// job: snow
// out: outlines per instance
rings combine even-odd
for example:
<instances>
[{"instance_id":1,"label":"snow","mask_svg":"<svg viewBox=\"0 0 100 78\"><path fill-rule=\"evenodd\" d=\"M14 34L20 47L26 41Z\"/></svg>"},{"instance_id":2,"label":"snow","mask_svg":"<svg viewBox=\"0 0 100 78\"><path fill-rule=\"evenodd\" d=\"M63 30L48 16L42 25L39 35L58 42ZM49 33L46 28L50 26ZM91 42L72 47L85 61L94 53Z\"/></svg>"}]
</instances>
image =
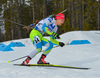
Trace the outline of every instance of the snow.
<instances>
[{"instance_id":1,"label":"snow","mask_svg":"<svg viewBox=\"0 0 100 78\"><path fill-rule=\"evenodd\" d=\"M10 44L10 42L21 42L26 45L24 46L26 47L11 47L15 50L14 51L10 51L6 52L0 51L0 78L100 78L100 31L71 31L73 32L68 32L61 35L60 34L61 40L58 41L61 41L67 44L66 46L62 47L57 47L52 49L52 50L49 54L46 59L46 61L50 62L51 64L64 65L70 66L83 67L90 67L92 68L88 70L72 69L62 68L58 68L40 67L31 67L17 66L13 66L13 64L22 63L25 59L25 58L9 63L7 62L24 56L25 56L31 53L35 48L32 43L30 39L29 38L23 39L14 40L10 41L2 42L6 45ZM68 45L72 40L87 40L91 42L91 44L75 45ZM42 52L38 54L29 62L32 64L36 64L42 53ZM48 37L44 37L48 39L50 38ZM45 47L42 48L45 49Z\"/></svg>"}]
</instances>

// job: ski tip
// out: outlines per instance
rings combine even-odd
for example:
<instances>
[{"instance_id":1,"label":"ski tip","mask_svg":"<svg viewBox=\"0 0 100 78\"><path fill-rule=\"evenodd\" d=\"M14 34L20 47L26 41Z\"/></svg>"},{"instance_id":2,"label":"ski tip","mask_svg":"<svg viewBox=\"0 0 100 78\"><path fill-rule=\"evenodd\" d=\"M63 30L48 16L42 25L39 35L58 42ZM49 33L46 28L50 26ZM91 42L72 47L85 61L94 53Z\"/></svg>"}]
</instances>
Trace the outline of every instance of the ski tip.
<instances>
[{"instance_id":1,"label":"ski tip","mask_svg":"<svg viewBox=\"0 0 100 78\"><path fill-rule=\"evenodd\" d=\"M10 63L10 61L7 62Z\"/></svg>"}]
</instances>

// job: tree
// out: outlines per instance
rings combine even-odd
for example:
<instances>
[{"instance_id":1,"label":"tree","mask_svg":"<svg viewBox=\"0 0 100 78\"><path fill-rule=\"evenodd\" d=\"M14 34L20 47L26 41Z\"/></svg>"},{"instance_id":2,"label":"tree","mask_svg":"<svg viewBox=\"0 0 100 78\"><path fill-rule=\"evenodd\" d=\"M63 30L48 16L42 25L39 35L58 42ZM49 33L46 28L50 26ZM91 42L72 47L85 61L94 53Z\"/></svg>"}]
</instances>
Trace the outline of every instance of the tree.
<instances>
[{"instance_id":1,"label":"tree","mask_svg":"<svg viewBox=\"0 0 100 78\"><path fill-rule=\"evenodd\" d=\"M85 8L85 22L83 22L89 24L89 28L90 30L96 30L97 29L97 18L98 16L97 16L98 14L97 14L98 13L97 10L98 8L97 8L97 1L94 0L88 0L88 1L85 1L86 4L86 8ZM85 30L86 28L84 28ZM83 24L86 25L86 24ZM84 27L86 27L84 26Z\"/></svg>"},{"instance_id":2,"label":"tree","mask_svg":"<svg viewBox=\"0 0 100 78\"><path fill-rule=\"evenodd\" d=\"M100 19L100 13L99 15L100 11L99 13L100 9L99 11L100 7L100 0L98 0L98 30L100 30L99 24L100 20L99 17Z\"/></svg>"},{"instance_id":3,"label":"tree","mask_svg":"<svg viewBox=\"0 0 100 78\"><path fill-rule=\"evenodd\" d=\"M67 32L67 31L82 30L95 30L100 29L99 26L99 21L100 23L99 17L100 19L99 13L100 1L92 0L28 0L26 5L25 1L26 2L25 0L0 0L4 6L4 18L5 18L12 21L28 26L28 25L33 23L37 20L40 20L52 14L57 14L63 11L63 10L68 8L69 10L63 13L65 16L65 23L60 28L57 33L61 34ZM29 37L29 33L26 33L26 30L21 28L24 26L21 26L12 22L6 21L5 22L6 36L6 40L17 39L21 38L25 38Z\"/></svg>"}]
</instances>

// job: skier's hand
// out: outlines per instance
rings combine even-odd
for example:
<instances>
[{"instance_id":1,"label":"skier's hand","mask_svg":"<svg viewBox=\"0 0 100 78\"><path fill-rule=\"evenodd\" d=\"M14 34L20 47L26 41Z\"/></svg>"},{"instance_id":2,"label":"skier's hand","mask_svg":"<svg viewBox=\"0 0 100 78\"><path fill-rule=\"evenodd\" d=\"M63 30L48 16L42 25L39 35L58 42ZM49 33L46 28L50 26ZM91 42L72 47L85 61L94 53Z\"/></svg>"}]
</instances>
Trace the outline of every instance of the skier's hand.
<instances>
[{"instance_id":1,"label":"skier's hand","mask_svg":"<svg viewBox=\"0 0 100 78\"><path fill-rule=\"evenodd\" d=\"M66 45L62 42L59 42L59 46L63 47L64 46Z\"/></svg>"},{"instance_id":2,"label":"skier's hand","mask_svg":"<svg viewBox=\"0 0 100 78\"><path fill-rule=\"evenodd\" d=\"M59 35L53 32L52 35L53 37L54 35L55 39L60 39Z\"/></svg>"}]
</instances>

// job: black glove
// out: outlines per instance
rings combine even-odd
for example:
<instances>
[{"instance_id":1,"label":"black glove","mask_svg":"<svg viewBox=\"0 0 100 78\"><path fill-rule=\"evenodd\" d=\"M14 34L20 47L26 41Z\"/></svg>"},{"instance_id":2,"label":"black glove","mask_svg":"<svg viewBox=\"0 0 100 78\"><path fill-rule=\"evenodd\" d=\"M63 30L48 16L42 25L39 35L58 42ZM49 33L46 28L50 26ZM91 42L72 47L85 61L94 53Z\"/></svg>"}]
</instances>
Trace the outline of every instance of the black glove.
<instances>
[{"instance_id":1,"label":"black glove","mask_svg":"<svg viewBox=\"0 0 100 78\"><path fill-rule=\"evenodd\" d=\"M60 39L59 35L53 32L52 35L53 37L54 35L55 39Z\"/></svg>"},{"instance_id":2,"label":"black glove","mask_svg":"<svg viewBox=\"0 0 100 78\"><path fill-rule=\"evenodd\" d=\"M64 46L66 45L62 42L59 42L59 46L63 47Z\"/></svg>"}]
</instances>

